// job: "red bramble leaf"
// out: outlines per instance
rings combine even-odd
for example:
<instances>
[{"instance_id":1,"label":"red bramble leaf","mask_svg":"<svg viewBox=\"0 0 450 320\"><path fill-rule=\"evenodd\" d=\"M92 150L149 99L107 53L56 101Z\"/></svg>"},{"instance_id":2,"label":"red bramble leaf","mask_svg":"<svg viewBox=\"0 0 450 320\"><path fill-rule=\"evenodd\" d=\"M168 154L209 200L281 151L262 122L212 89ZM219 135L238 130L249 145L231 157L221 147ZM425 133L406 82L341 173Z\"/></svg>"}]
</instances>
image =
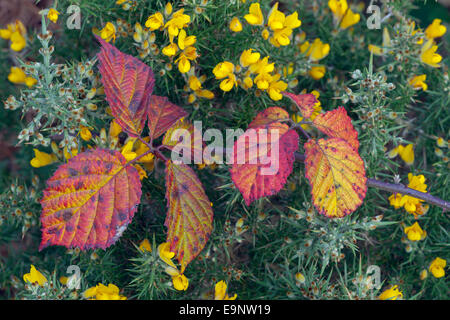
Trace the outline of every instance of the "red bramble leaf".
<instances>
[{"instance_id":1,"label":"red bramble leaf","mask_svg":"<svg viewBox=\"0 0 450 320\"><path fill-rule=\"evenodd\" d=\"M287 92L283 92L283 96L284 95L291 99L296 105L298 107L304 118L310 118L314 111L314 105L318 102L316 98L313 94L298 94L298 95L291 93Z\"/></svg>"},{"instance_id":2,"label":"red bramble leaf","mask_svg":"<svg viewBox=\"0 0 450 320\"><path fill-rule=\"evenodd\" d=\"M352 124L351 119L347 114L345 108L339 107L338 109L334 109L323 114L319 114L313 121L313 123L316 127L320 131L332 138L340 138L346 141L357 151L359 147L358 134L354 128Z\"/></svg>"},{"instance_id":3,"label":"red bramble leaf","mask_svg":"<svg viewBox=\"0 0 450 320\"><path fill-rule=\"evenodd\" d=\"M68 248L77 247L82 250L92 248L107 248L118 240L131 221L139 203L142 191L138 171L131 165L126 165L127 161L119 151L103 149L93 149L80 154L70 159L67 163L60 166L48 181L41 203L42 207L41 219L42 229L42 240L40 246L40 250L50 245L61 245Z\"/></svg>"},{"instance_id":4,"label":"red bramble leaf","mask_svg":"<svg viewBox=\"0 0 450 320\"><path fill-rule=\"evenodd\" d=\"M151 68L136 58L123 53L116 48L99 37L96 37L102 46L99 54L98 52L99 64L99 69L102 76L102 81L107 100L111 108L112 115L114 116L116 121L122 128L126 132L132 137L136 137L140 136L147 118L148 105L154 84L154 76Z\"/></svg>"},{"instance_id":5,"label":"red bramble leaf","mask_svg":"<svg viewBox=\"0 0 450 320\"><path fill-rule=\"evenodd\" d=\"M211 207L212 205L205 193L201 183L193 170L188 166L184 164L175 164L169 159L166 169L166 195L168 210L165 225L168 229L167 240L170 244L170 250L176 254L177 259L181 265L181 272L184 272L185 267L201 252L209 238L212 231L213 212Z\"/></svg>"},{"instance_id":6,"label":"red bramble leaf","mask_svg":"<svg viewBox=\"0 0 450 320\"><path fill-rule=\"evenodd\" d=\"M327 140L321 138L318 141L311 139L304 145L306 158L305 162L306 176L310 183L311 187L311 192L314 204L320 213L328 217L343 217L353 212L361 205L366 194L367 188L364 164L357 151L346 141L340 138L331 138Z\"/></svg>"},{"instance_id":7,"label":"red bramble leaf","mask_svg":"<svg viewBox=\"0 0 450 320\"><path fill-rule=\"evenodd\" d=\"M154 140L160 136L177 122L180 118L185 117L189 114L184 110L178 106L170 102L167 97L163 97L152 95L150 101L148 109L148 126L150 131L150 135Z\"/></svg>"},{"instance_id":8,"label":"red bramble leaf","mask_svg":"<svg viewBox=\"0 0 450 320\"><path fill-rule=\"evenodd\" d=\"M260 198L275 194L282 189L292 171L295 158L294 154L298 147L299 137L296 131L289 129L288 125L276 122L270 124L265 127L251 128L241 135L235 143L232 155L233 164L230 170L232 180L243 196L247 205ZM278 148L278 156L275 149Z\"/></svg>"}]
</instances>

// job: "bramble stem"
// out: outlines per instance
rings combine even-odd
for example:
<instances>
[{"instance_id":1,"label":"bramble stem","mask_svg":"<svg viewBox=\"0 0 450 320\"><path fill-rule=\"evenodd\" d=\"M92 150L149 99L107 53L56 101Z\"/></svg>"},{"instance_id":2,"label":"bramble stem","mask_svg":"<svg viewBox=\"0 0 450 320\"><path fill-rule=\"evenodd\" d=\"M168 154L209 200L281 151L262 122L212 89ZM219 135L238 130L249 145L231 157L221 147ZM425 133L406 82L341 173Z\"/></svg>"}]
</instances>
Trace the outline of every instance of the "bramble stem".
<instances>
[{"instance_id":1,"label":"bramble stem","mask_svg":"<svg viewBox=\"0 0 450 320\"><path fill-rule=\"evenodd\" d=\"M310 136L301 126L302 122L298 123L300 124L296 124L291 127L291 129L299 129L304 136L305 136L309 141L311 137Z\"/></svg>"},{"instance_id":2,"label":"bramble stem","mask_svg":"<svg viewBox=\"0 0 450 320\"><path fill-rule=\"evenodd\" d=\"M367 178L367 186L391 192L400 194L407 195L423 200L430 204L435 205L442 208L446 211L450 211L450 202L436 197L430 194L421 192L407 187L401 184L396 184L385 182L370 178ZM305 156L297 152L295 154L295 160L305 162Z\"/></svg>"}]
</instances>

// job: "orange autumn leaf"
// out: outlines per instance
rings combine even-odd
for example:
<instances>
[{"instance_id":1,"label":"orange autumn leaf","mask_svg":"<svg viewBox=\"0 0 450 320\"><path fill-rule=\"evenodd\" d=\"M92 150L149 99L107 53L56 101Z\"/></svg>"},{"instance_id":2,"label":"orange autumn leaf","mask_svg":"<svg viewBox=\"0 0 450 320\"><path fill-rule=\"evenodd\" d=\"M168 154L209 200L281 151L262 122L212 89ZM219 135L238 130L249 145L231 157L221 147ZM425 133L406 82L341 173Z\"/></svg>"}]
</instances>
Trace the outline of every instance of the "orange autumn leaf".
<instances>
[{"instance_id":1,"label":"orange autumn leaf","mask_svg":"<svg viewBox=\"0 0 450 320\"><path fill-rule=\"evenodd\" d=\"M315 140L311 139L304 145L306 158L305 162L306 176L310 183L313 202L318 211L325 216L333 218L338 217L343 217L353 212L361 205L366 194L367 189L364 163L355 149L346 141L340 138L331 138L326 140L324 139Z\"/></svg>"},{"instance_id":2,"label":"orange autumn leaf","mask_svg":"<svg viewBox=\"0 0 450 320\"><path fill-rule=\"evenodd\" d=\"M282 189L292 171L295 159L294 154L298 147L299 137L295 130L289 129L288 125L277 122L255 129L251 128L241 135L235 143L232 155L233 164L230 170L232 180L243 196L247 206L257 199L275 194Z\"/></svg>"},{"instance_id":3,"label":"orange autumn leaf","mask_svg":"<svg viewBox=\"0 0 450 320\"><path fill-rule=\"evenodd\" d=\"M298 94L298 95L291 93L287 92L283 92L283 96L284 95L292 100L298 108L304 118L310 118L314 111L314 105L318 102L316 98L313 94Z\"/></svg>"},{"instance_id":4,"label":"orange autumn leaf","mask_svg":"<svg viewBox=\"0 0 450 320\"><path fill-rule=\"evenodd\" d=\"M357 151L359 147L358 135L357 131L353 127L351 120L346 111L344 107L340 107L326 113L317 115L313 122L317 129L332 138L340 138L346 141Z\"/></svg>"},{"instance_id":5,"label":"orange autumn leaf","mask_svg":"<svg viewBox=\"0 0 450 320\"><path fill-rule=\"evenodd\" d=\"M178 106L170 102L167 97L163 97L154 95L150 99L150 103L148 109L148 127L150 132L150 136L154 139L158 138L160 136L178 121L179 119L188 116L187 112Z\"/></svg>"},{"instance_id":6,"label":"orange autumn leaf","mask_svg":"<svg viewBox=\"0 0 450 320\"><path fill-rule=\"evenodd\" d=\"M99 60L99 70L102 76L102 81L107 102L109 103L112 115L114 116L116 121L122 128L126 132L132 137L136 137L140 135L147 119L148 104L153 90L154 82L154 77L151 68L135 57L125 54L120 51L115 47L97 36L96 37L102 46L100 52L97 56Z\"/></svg>"},{"instance_id":7,"label":"orange autumn leaf","mask_svg":"<svg viewBox=\"0 0 450 320\"><path fill-rule=\"evenodd\" d=\"M91 149L72 158L67 163L60 166L48 181L41 201L42 209L41 217L42 235L40 250L50 245L60 245L70 248L76 247L82 249L107 248L118 240L131 221L139 203L142 191L138 171L131 165L126 166L127 162L120 152L114 150L100 149Z\"/></svg>"},{"instance_id":8,"label":"orange autumn leaf","mask_svg":"<svg viewBox=\"0 0 450 320\"><path fill-rule=\"evenodd\" d=\"M184 164L175 164L169 159L166 169L166 195L168 210L165 225L168 229L167 240L170 244L170 251L174 252L181 266L181 274L186 267L203 249L211 234L213 217L212 205L205 193L202 185L194 171L188 166Z\"/></svg>"}]
</instances>

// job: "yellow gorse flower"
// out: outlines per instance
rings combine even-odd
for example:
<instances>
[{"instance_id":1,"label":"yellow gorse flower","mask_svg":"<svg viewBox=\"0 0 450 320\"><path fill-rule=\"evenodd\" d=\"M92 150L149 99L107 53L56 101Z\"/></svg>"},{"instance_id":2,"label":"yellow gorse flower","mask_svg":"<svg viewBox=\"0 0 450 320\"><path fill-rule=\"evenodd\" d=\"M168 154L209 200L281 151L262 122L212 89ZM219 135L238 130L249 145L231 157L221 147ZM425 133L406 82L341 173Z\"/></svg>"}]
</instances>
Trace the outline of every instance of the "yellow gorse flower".
<instances>
[{"instance_id":1,"label":"yellow gorse flower","mask_svg":"<svg viewBox=\"0 0 450 320\"><path fill-rule=\"evenodd\" d=\"M36 283L40 286L43 286L46 282L47 284L47 278L41 273L36 269L34 265L31 265L30 268L30 272L26 274L23 275L23 279L24 281L32 284Z\"/></svg>"},{"instance_id":2,"label":"yellow gorse flower","mask_svg":"<svg viewBox=\"0 0 450 320\"><path fill-rule=\"evenodd\" d=\"M175 289L179 291L183 291L187 290L189 282L187 277L181 272L177 268L171 259L175 256L175 253L170 251L170 243L166 242L159 245L158 250L159 257L168 265L165 269L165 272L172 277L172 282Z\"/></svg>"},{"instance_id":3,"label":"yellow gorse flower","mask_svg":"<svg viewBox=\"0 0 450 320\"><path fill-rule=\"evenodd\" d=\"M240 21L237 17L234 17L230 22L229 27L231 31L236 32L241 32L243 29L242 25Z\"/></svg>"},{"instance_id":4,"label":"yellow gorse flower","mask_svg":"<svg viewBox=\"0 0 450 320\"><path fill-rule=\"evenodd\" d=\"M407 195L394 194L389 197L390 204L397 209L403 207L409 213L413 214L416 219L418 215L422 215L426 213L428 209L428 206L423 206L422 204L423 200ZM425 176L421 175L416 176L409 172L408 177L409 182L408 187L415 190L425 193L427 192L427 186L425 183Z\"/></svg>"},{"instance_id":5,"label":"yellow gorse flower","mask_svg":"<svg viewBox=\"0 0 450 320\"><path fill-rule=\"evenodd\" d=\"M109 22L107 22L104 28L100 30L100 37L106 41L106 42L110 42L111 40L115 41L116 37L116 28L113 23Z\"/></svg>"},{"instance_id":6,"label":"yellow gorse flower","mask_svg":"<svg viewBox=\"0 0 450 320\"><path fill-rule=\"evenodd\" d=\"M128 11L131 7L136 6L136 1L128 0L117 0L116 3L116 5L121 5L123 10Z\"/></svg>"},{"instance_id":7,"label":"yellow gorse flower","mask_svg":"<svg viewBox=\"0 0 450 320\"><path fill-rule=\"evenodd\" d=\"M78 149L76 148L74 148L69 151L67 147L66 146L63 150L63 154L65 159L68 160L77 155L78 153Z\"/></svg>"},{"instance_id":8,"label":"yellow gorse flower","mask_svg":"<svg viewBox=\"0 0 450 320\"><path fill-rule=\"evenodd\" d=\"M287 83L281 80L281 74L277 73L273 73L275 68L274 63L269 63L269 57L267 56L260 60L260 53L254 52L251 48L243 51L240 57L239 64L235 66L233 63L226 61L219 63L213 70L216 79L223 79L220 84L221 90L226 92L231 90L235 85L239 85L245 90L251 89L255 83L257 88L267 92L272 100L277 101L282 99L281 92L287 89ZM236 79L238 75L240 79ZM251 77L255 74L254 78Z\"/></svg>"},{"instance_id":9,"label":"yellow gorse flower","mask_svg":"<svg viewBox=\"0 0 450 320\"><path fill-rule=\"evenodd\" d=\"M345 29L353 25L358 23L360 21L360 17L359 13L355 13L349 8L343 18L340 24L340 28L343 29Z\"/></svg>"},{"instance_id":10,"label":"yellow gorse flower","mask_svg":"<svg viewBox=\"0 0 450 320\"><path fill-rule=\"evenodd\" d=\"M100 283L97 286L87 289L83 294L84 297L91 300L124 300L128 299L126 297L119 294L120 292L119 288L113 284L109 284L108 286L106 286Z\"/></svg>"},{"instance_id":11,"label":"yellow gorse flower","mask_svg":"<svg viewBox=\"0 0 450 320\"><path fill-rule=\"evenodd\" d=\"M164 12L166 16L168 16L172 13L173 9L172 4L169 2L168 2L165 7Z\"/></svg>"},{"instance_id":12,"label":"yellow gorse flower","mask_svg":"<svg viewBox=\"0 0 450 320\"><path fill-rule=\"evenodd\" d=\"M213 74L215 75L216 79L225 79L221 81L220 86L221 90L227 92L229 91L237 84L236 77L234 74L235 67L233 63L226 61L219 63L213 70Z\"/></svg>"},{"instance_id":13,"label":"yellow gorse flower","mask_svg":"<svg viewBox=\"0 0 450 320\"><path fill-rule=\"evenodd\" d=\"M189 87L192 91L196 91L200 89L202 86L202 85L199 79L195 76L190 76L188 80L188 83Z\"/></svg>"},{"instance_id":14,"label":"yellow gorse flower","mask_svg":"<svg viewBox=\"0 0 450 320\"><path fill-rule=\"evenodd\" d=\"M294 29L300 26L301 22L298 18L298 14L299 13L295 12L290 15L286 17L284 13L278 10L278 1L272 8L269 14L268 19L268 23L269 28L273 31L273 35L269 40L274 47L286 46L290 44L290 37Z\"/></svg>"},{"instance_id":15,"label":"yellow gorse flower","mask_svg":"<svg viewBox=\"0 0 450 320\"><path fill-rule=\"evenodd\" d=\"M142 252L152 252L151 244L150 243L148 239L145 239L140 243L139 248Z\"/></svg>"},{"instance_id":16,"label":"yellow gorse flower","mask_svg":"<svg viewBox=\"0 0 450 320\"><path fill-rule=\"evenodd\" d=\"M243 67L247 67L258 62L260 59L260 53L256 52L253 51L253 49L249 49L243 51L240 57L240 65Z\"/></svg>"},{"instance_id":17,"label":"yellow gorse flower","mask_svg":"<svg viewBox=\"0 0 450 320\"><path fill-rule=\"evenodd\" d=\"M193 93L189 95L188 100L189 103L193 103L196 99L197 97L209 99L213 99L214 97L214 93L209 90L203 89L202 86L203 81L207 78L203 76L199 78L195 75L191 75L188 79L188 87L184 90L189 91L190 88L190 90L194 92Z\"/></svg>"},{"instance_id":18,"label":"yellow gorse flower","mask_svg":"<svg viewBox=\"0 0 450 320\"><path fill-rule=\"evenodd\" d=\"M109 136L114 138L118 137L118 136L122 131L122 129L120 125L113 119L110 125L109 132Z\"/></svg>"},{"instance_id":19,"label":"yellow gorse flower","mask_svg":"<svg viewBox=\"0 0 450 320\"><path fill-rule=\"evenodd\" d=\"M319 80L324 77L324 76L326 72L326 67L323 65L317 65L319 66L314 66L309 70L308 71L308 75L312 77L315 80Z\"/></svg>"},{"instance_id":20,"label":"yellow gorse flower","mask_svg":"<svg viewBox=\"0 0 450 320\"><path fill-rule=\"evenodd\" d=\"M329 0L328 3L328 5L334 16L340 20L342 19L348 8L348 5L346 0Z\"/></svg>"},{"instance_id":21,"label":"yellow gorse flower","mask_svg":"<svg viewBox=\"0 0 450 320\"><path fill-rule=\"evenodd\" d=\"M315 62L319 61L319 60L324 58L328 55L330 48L329 44L325 44L318 38L315 39L311 45L309 41L305 41L306 34L303 31L296 40L299 42L298 47L301 53L306 55L310 61ZM326 71L326 67L323 65L313 65L307 72L309 76L315 80L318 80L325 76Z\"/></svg>"},{"instance_id":22,"label":"yellow gorse flower","mask_svg":"<svg viewBox=\"0 0 450 320\"><path fill-rule=\"evenodd\" d=\"M415 190L425 193L427 192L427 185L423 182L425 182L425 177L422 175L415 176L411 173L409 173L408 176L409 182L408 187ZM423 202L423 200L406 195L403 197L405 198L405 202L404 207L407 212L415 214L418 209L421 205L420 202Z\"/></svg>"},{"instance_id":23,"label":"yellow gorse flower","mask_svg":"<svg viewBox=\"0 0 450 320\"><path fill-rule=\"evenodd\" d=\"M170 57L176 55L178 49L183 50L175 61L178 65L178 68L181 73L187 73L191 69L191 65L190 61L192 61L196 59L198 55L196 49L193 45L196 41L196 36L187 36L185 29L181 29L178 33L178 42L177 40L178 45L172 42L162 50L163 54ZM171 41L173 40L171 37Z\"/></svg>"},{"instance_id":24,"label":"yellow gorse flower","mask_svg":"<svg viewBox=\"0 0 450 320\"><path fill-rule=\"evenodd\" d=\"M14 51L20 51L25 48L26 44L26 29L22 22L16 19L15 23L8 24L6 29L0 29L0 37L7 40L10 40L10 48Z\"/></svg>"},{"instance_id":25,"label":"yellow gorse flower","mask_svg":"<svg viewBox=\"0 0 450 320\"><path fill-rule=\"evenodd\" d=\"M424 91L426 91L428 87L428 86L425 82L426 78L426 74L422 74L422 75L415 76L409 80L409 84L414 88L417 89L421 89Z\"/></svg>"},{"instance_id":26,"label":"yellow gorse flower","mask_svg":"<svg viewBox=\"0 0 450 320\"><path fill-rule=\"evenodd\" d=\"M178 47L176 43L170 43L170 44L163 48L162 51L163 54L169 57L174 56L175 56L178 50Z\"/></svg>"},{"instance_id":27,"label":"yellow gorse flower","mask_svg":"<svg viewBox=\"0 0 450 320\"><path fill-rule=\"evenodd\" d=\"M432 67L436 68L440 67L439 62L441 62L442 58L436 51L437 51L438 47L431 38L423 46L421 50L420 60L424 63Z\"/></svg>"},{"instance_id":28,"label":"yellow gorse flower","mask_svg":"<svg viewBox=\"0 0 450 320\"><path fill-rule=\"evenodd\" d=\"M184 14L184 9L180 9L172 15L172 17L169 21L165 23L164 28L168 30L169 35L170 39L170 42L172 42L174 37L178 35L181 29L185 28L190 23L191 19L189 15Z\"/></svg>"},{"instance_id":29,"label":"yellow gorse flower","mask_svg":"<svg viewBox=\"0 0 450 320\"><path fill-rule=\"evenodd\" d=\"M281 75L279 74L275 74L272 78L268 88L267 91L268 92L271 99L275 101L281 100L283 96L282 96L281 92L285 91L287 89L288 85L287 83L281 80L280 81Z\"/></svg>"},{"instance_id":30,"label":"yellow gorse flower","mask_svg":"<svg viewBox=\"0 0 450 320\"><path fill-rule=\"evenodd\" d=\"M308 41L307 41L301 46L301 50L306 52L305 53L307 57L308 56L311 61L318 61L324 58L329 54L330 48L329 44L323 43L320 38L316 38L310 46Z\"/></svg>"},{"instance_id":31,"label":"yellow gorse flower","mask_svg":"<svg viewBox=\"0 0 450 320\"><path fill-rule=\"evenodd\" d=\"M79 133L81 137L84 141L90 141L92 138L92 134L88 127L84 126L80 126L80 131Z\"/></svg>"},{"instance_id":32,"label":"yellow gorse flower","mask_svg":"<svg viewBox=\"0 0 450 320\"><path fill-rule=\"evenodd\" d=\"M237 298L237 294L233 294L235 295L231 297L228 296L227 291L227 286L226 282L222 280L223 281L219 281L215 286L215 290L214 299L217 300L234 300Z\"/></svg>"},{"instance_id":33,"label":"yellow gorse flower","mask_svg":"<svg viewBox=\"0 0 450 320\"><path fill-rule=\"evenodd\" d=\"M188 287L189 283L189 281L187 277L183 274L178 271L178 269L170 266L165 267L165 272L172 277L172 283L175 289L179 291L186 291Z\"/></svg>"},{"instance_id":34,"label":"yellow gorse flower","mask_svg":"<svg viewBox=\"0 0 450 320\"><path fill-rule=\"evenodd\" d=\"M178 48L179 46L180 50L184 50L188 47L192 46L196 41L196 37L192 35L191 36L187 36L186 32L183 28L183 30L180 30L178 37Z\"/></svg>"},{"instance_id":35,"label":"yellow gorse flower","mask_svg":"<svg viewBox=\"0 0 450 320\"><path fill-rule=\"evenodd\" d=\"M413 225L404 228L404 231L410 241L417 241L425 239L426 235L427 235L426 231L422 230L422 229L418 223L419 222L415 222Z\"/></svg>"},{"instance_id":36,"label":"yellow gorse flower","mask_svg":"<svg viewBox=\"0 0 450 320\"><path fill-rule=\"evenodd\" d=\"M413 144L409 144L405 146L401 145L398 146L398 153L403 161L408 165L412 165L414 162L414 153Z\"/></svg>"},{"instance_id":37,"label":"yellow gorse flower","mask_svg":"<svg viewBox=\"0 0 450 320\"><path fill-rule=\"evenodd\" d=\"M167 266L164 270L166 273L172 277L172 283L175 290L182 291L186 291L189 285L189 279L176 268L169 266Z\"/></svg>"},{"instance_id":38,"label":"yellow gorse flower","mask_svg":"<svg viewBox=\"0 0 450 320\"><path fill-rule=\"evenodd\" d=\"M442 25L441 24L442 20L440 19L434 19L432 23L425 29L425 34L428 39L432 39L443 36L446 32L446 27Z\"/></svg>"},{"instance_id":39,"label":"yellow gorse flower","mask_svg":"<svg viewBox=\"0 0 450 320\"><path fill-rule=\"evenodd\" d=\"M130 138L125 144L122 148L121 153L127 161L131 161L135 159L137 156L137 155L133 150L134 142L137 140L134 138Z\"/></svg>"},{"instance_id":40,"label":"yellow gorse flower","mask_svg":"<svg viewBox=\"0 0 450 320\"><path fill-rule=\"evenodd\" d=\"M380 300L396 300L403 297L403 293L398 290L398 285L396 285L384 291L378 298Z\"/></svg>"},{"instance_id":41,"label":"yellow gorse flower","mask_svg":"<svg viewBox=\"0 0 450 320\"><path fill-rule=\"evenodd\" d=\"M264 21L264 18L261 10L260 5L258 2L250 4L249 13L244 16L244 18L249 24L254 25L262 25Z\"/></svg>"},{"instance_id":42,"label":"yellow gorse flower","mask_svg":"<svg viewBox=\"0 0 450 320\"><path fill-rule=\"evenodd\" d=\"M156 13L149 16L145 24L146 27L149 28L150 31L153 31L158 29L164 26L164 18L162 14L163 13L157 12Z\"/></svg>"},{"instance_id":43,"label":"yellow gorse flower","mask_svg":"<svg viewBox=\"0 0 450 320\"><path fill-rule=\"evenodd\" d=\"M439 278L443 277L445 274L445 268L447 263L444 259L437 257L432 262L429 267L429 271L433 274L434 277Z\"/></svg>"},{"instance_id":44,"label":"yellow gorse flower","mask_svg":"<svg viewBox=\"0 0 450 320\"><path fill-rule=\"evenodd\" d=\"M57 156L54 154L50 154L43 152L42 152L37 149L33 149L35 154L35 156L30 162L31 166L37 168L41 167L46 166L55 162L58 160Z\"/></svg>"},{"instance_id":45,"label":"yellow gorse flower","mask_svg":"<svg viewBox=\"0 0 450 320\"><path fill-rule=\"evenodd\" d=\"M404 199L402 195L397 193L398 194L392 194L388 199L390 203L390 205L394 207L395 209L399 209L399 208L403 207L406 201L406 199Z\"/></svg>"},{"instance_id":46,"label":"yellow gorse flower","mask_svg":"<svg viewBox=\"0 0 450 320\"><path fill-rule=\"evenodd\" d=\"M176 268L175 264L173 263L171 259L175 256L175 253L170 251L170 243L166 242L159 245L157 250L160 258L162 260L171 267Z\"/></svg>"},{"instance_id":47,"label":"yellow gorse flower","mask_svg":"<svg viewBox=\"0 0 450 320\"><path fill-rule=\"evenodd\" d=\"M296 282L299 284L304 284L306 280L304 275L302 273L298 272L295 275Z\"/></svg>"},{"instance_id":48,"label":"yellow gorse flower","mask_svg":"<svg viewBox=\"0 0 450 320\"><path fill-rule=\"evenodd\" d=\"M336 24L338 24L340 29L345 29L359 22L361 16L357 13L353 13L348 4L346 0L329 0L328 5L333 14Z\"/></svg>"},{"instance_id":49,"label":"yellow gorse flower","mask_svg":"<svg viewBox=\"0 0 450 320\"><path fill-rule=\"evenodd\" d=\"M420 276L420 280L423 280L427 278L428 277L428 273L426 269L423 269L420 273L419 278Z\"/></svg>"},{"instance_id":50,"label":"yellow gorse flower","mask_svg":"<svg viewBox=\"0 0 450 320\"><path fill-rule=\"evenodd\" d=\"M196 60L197 56L196 48L192 46L189 46L183 51L175 61L178 65L178 70L179 68L180 73L186 73L191 69L191 65L190 61Z\"/></svg>"},{"instance_id":51,"label":"yellow gorse flower","mask_svg":"<svg viewBox=\"0 0 450 320\"><path fill-rule=\"evenodd\" d=\"M56 23L58 19L59 15L59 13L56 9L53 8L49 9L49 10L47 14L47 18L54 23Z\"/></svg>"},{"instance_id":52,"label":"yellow gorse flower","mask_svg":"<svg viewBox=\"0 0 450 320\"><path fill-rule=\"evenodd\" d=\"M405 146L401 145L398 146L390 151L388 155L389 158L393 158L397 156L398 155L400 155L401 159L408 165L412 165L414 162L414 153L413 144L410 144Z\"/></svg>"},{"instance_id":53,"label":"yellow gorse flower","mask_svg":"<svg viewBox=\"0 0 450 320\"><path fill-rule=\"evenodd\" d=\"M11 67L10 72L8 76L8 80L13 83L16 84L24 84L28 86L30 88L36 84L37 80L36 79L32 77L26 76L25 72L20 68L18 67Z\"/></svg>"}]
</instances>

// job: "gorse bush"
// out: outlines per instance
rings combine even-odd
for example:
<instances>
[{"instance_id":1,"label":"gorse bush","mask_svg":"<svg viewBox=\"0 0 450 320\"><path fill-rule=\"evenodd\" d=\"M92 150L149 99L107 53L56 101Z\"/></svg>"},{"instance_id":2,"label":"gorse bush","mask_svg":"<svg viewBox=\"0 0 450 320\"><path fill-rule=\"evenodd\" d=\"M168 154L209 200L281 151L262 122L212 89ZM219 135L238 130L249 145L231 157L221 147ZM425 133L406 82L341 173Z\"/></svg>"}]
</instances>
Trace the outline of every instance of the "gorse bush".
<instances>
[{"instance_id":1,"label":"gorse bush","mask_svg":"<svg viewBox=\"0 0 450 320\"><path fill-rule=\"evenodd\" d=\"M5 299L429 299L447 299L446 263L449 258L448 148L450 92L448 72L448 17L431 17L429 24L411 15L422 1L372 1L370 5L345 0L313 1L239 1L190 0L166 2L157 0L77 1L60 0L40 12L41 25L32 27L17 19L0 28L2 69L7 76L0 90L4 104L0 129L6 144L17 146L3 165L0 224L0 294Z\"/></svg>"}]
</instances>

